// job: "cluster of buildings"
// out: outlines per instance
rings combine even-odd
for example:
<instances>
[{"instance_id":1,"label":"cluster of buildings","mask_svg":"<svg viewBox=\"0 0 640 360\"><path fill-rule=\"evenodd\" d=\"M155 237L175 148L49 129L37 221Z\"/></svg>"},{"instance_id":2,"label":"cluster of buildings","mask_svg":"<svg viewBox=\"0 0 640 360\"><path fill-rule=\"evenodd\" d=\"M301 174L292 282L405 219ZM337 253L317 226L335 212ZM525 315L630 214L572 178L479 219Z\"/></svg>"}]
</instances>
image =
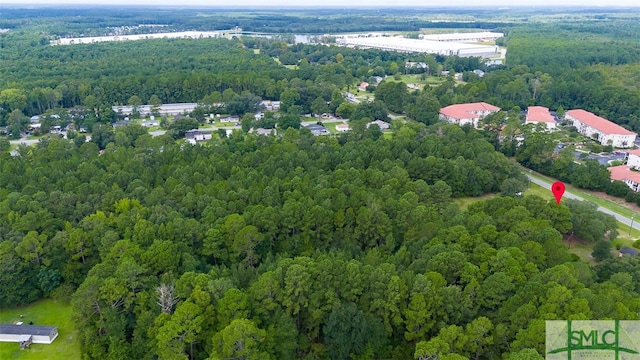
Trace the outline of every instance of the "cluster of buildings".
<instances>
[{"instance_id":1,"label":"cluster of buildings","mask_svg":"<svg viewBox=\"0 0 640 360\"><path fill-rule=\"evenodd\" d=\"M593 113L580 109L566 111L564 119L577 129L579 133L604 145L610 145L617 148L629 148L635 146L637 134ZM462 126L469 124L476 128L480 127L480 121L489 114L499 111L500 108L484 102L457 104L445 107L440 110L440 119L444 121ZM635 192L640 191L640 149L627 151L628 156L626 165L610 167L611 180L619 180L624 182ZM526 110L525 124L543 124L547 131L555 130L560 119L553 115L548 108L540 106L531 106Z\"/></svg>"},{"instance_id":2,"label":"cluster of buildings","mask_svg":"<svg viewBox=\"0 0 640 360\"><path fill-rule=\"evenodd\" d=\"M619 148L629 148L635 145L637 134L618 125L606 119L584 110L578 109L566 111L564 119L572 124L577 130L581 134L597 141L603 145L609 145ZM478 103L456 104L445 107L440 110L440 119L455 124L462 126L470 123L475 128L479 128L479 121L490 114L499 111L500 108L484 102L476 102ZM526 110L525 124L542 124L550 131L555 130L560 119L550 113L548 108L540 106L531 106Z\"/></svg>"}]
</instances>

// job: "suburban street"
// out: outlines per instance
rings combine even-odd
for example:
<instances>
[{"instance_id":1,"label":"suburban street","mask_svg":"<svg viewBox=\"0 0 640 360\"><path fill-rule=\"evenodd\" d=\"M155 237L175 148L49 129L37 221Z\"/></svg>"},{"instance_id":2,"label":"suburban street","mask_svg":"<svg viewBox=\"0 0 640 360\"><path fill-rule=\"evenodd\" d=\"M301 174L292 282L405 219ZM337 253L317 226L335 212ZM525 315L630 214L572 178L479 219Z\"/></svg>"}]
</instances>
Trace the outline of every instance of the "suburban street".
<instances>
[{"instance_id":1,"label":"suburban street","mask_svg":"<svg viewBox=\"0 0 640 360\"><path fill-rule=\"evenodd\" d=\"M629 218L618 214L608 209L598 206L599 211L613 216L620 222L629 227L633 222L632 228L640 230L640 224L634 219ZM550 190L551 188L551 183L536 178L526 173L525 174L531 182ZM584 201L585 200L581 197L571 193L567 190L562 197L572 199Z\"/></svg>"}]
</instances>

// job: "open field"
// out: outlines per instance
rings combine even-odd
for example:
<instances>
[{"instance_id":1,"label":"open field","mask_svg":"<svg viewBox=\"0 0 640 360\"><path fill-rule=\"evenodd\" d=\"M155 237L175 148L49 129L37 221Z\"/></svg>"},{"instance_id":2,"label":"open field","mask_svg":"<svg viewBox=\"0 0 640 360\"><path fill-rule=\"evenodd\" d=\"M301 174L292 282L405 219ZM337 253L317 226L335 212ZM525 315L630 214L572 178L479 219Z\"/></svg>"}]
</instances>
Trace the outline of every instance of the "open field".
<instances>
[{"instance_id":1,"label":"open field","mask_svg":"<svg viewBox=\"0 0 640 360\"><path fill-rule=\"evenodd\" d=\"M453 199L456 204L463 210L466 210L469 205L479 201L490 199L494 197L499 196L499 194L495 193L491 194L486 194L482 196L476 197L467 197L457 198Z\"/></svg>"},{"instance_id":2,"label":"open field","mask_svg":"<svg viewBox=\"0 0 640 360\"><path fill-rule=\"evenodd\" d=\"M71 318L71 306L52 299L46 299L26 306L13 309L4 309L0 310L0 323L14 323L18 321L22 321L28 323L32 321L34 325L53 326L57 326L59 334L53 343L49 345L45 344L32 344L30 348L25 350L19 350L19 343L11 342L0 342L0 359L5 360L13 359L28 360L41 360L45 359L50 360L73 360L81 358L80 346L77 341L74 327ZM23 318L19 317L23 314Z\"/></svg>"},{"instance_id":3,"label":"open field","mask_svg":"<svg viewBox=\"0 0 640 360\"><path fill-rule=\"evenodd\" d=\"M569 247L569 252L575 254L579 256L581 260L591 265L595 265L597 263L591 255L593 251L593 246L589 244L576 243L572 243Z\"/></svg>"}]
</instances>

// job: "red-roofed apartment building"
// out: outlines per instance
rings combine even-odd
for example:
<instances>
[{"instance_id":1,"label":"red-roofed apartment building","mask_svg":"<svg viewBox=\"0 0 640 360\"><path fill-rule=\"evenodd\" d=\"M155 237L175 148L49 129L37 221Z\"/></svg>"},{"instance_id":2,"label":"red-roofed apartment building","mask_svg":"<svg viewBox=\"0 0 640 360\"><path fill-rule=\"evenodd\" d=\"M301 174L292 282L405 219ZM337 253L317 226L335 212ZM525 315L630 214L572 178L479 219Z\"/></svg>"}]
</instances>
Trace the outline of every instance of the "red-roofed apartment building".
<instances>
[{"instance_id":1,"label":"red-roofed apartment building","mask_svg":"<svg viewBox=\"0 0 640 360\"><path fill-rule=\"evenodd\" d=\"M610 167L607 169L612 173L610 178L612 181L617 180L625 182L634 192L638 192L640 189L640 172L636 171L633 171L629 165L622 165L618 166Z\"/></svg>"},{"instance_id":2,"label":"red-roofed apartment building","mask_svg":"<svg viewBox=\"0 0 640 360\"><path fill-rule=\"evenodd\" d=\"M584 110L578 109L566 111L565 119L569 121L576 127L578 132L582 134L598 141L603 145L610 145L621 148L633 147L637 134L622 127L610 121Z\"/></svg>"},{"instance_id":3,"label":"red-roofed apartment building","mask_svg":"<svg viewBox=\"0 0 640 360\"><path fill-rule=\"evenodd\" d=\"M479 103L456 104L445 107L440 110L440 119L461 126L468 124L472 124L476 129L480 120L489 114L499 111L501 109L485 102L477 102Z\"/></svg>"},{"instance_id":4,"label":"red-roofed apartment building","mask_svg":"<svg viewBox=\"0 0 640 360\"><path fill-rule=\"evenodd\" d=\"M545 107L539 106L528 106L525 122L525 124L544 124L548 130L554 130L556 127L556 122L553 116L549 113L549 109Z\"/></svg>"}]
</instances>

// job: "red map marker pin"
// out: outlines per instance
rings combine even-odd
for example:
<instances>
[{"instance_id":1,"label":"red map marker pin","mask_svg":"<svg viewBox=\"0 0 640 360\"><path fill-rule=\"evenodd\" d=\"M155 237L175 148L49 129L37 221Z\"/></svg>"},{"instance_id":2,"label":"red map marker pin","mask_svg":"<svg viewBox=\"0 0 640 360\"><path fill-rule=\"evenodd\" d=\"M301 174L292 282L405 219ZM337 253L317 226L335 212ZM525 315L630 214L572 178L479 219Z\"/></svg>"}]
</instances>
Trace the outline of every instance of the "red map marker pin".
<instances>
[{"instance_id":1,"label":"red map marker pin","mask_svg":"<svg viewBox=\"0 0 640 360\"><path fill-rule=\"evenodd\" d=\"M564 183L558 181L554 183L553 183L551 187L551 191L552 191L556 199L557 204L559 205L562 197L565 191L565 187Z\"/></svg>"}]
</instances>

